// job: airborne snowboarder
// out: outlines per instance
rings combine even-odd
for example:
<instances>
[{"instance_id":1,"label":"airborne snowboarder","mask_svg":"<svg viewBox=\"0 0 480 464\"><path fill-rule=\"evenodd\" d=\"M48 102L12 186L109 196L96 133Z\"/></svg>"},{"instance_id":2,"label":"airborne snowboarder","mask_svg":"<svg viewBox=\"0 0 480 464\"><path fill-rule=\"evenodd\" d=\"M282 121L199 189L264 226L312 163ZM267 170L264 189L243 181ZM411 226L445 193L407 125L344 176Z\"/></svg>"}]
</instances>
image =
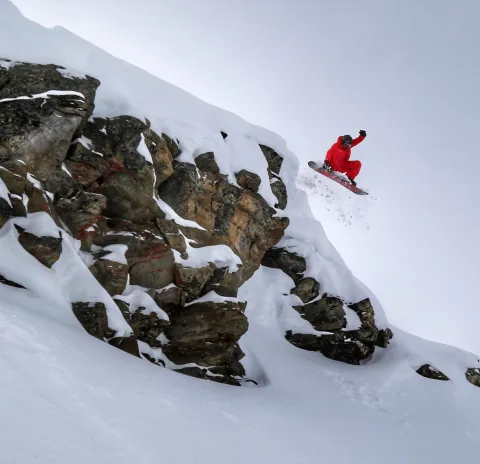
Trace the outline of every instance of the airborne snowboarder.
<instances>
[{"instance_id":1,"label":"airborne snowboarder","mask_svg":"<svg viewBox=\"0 0 480 464\"><path fill-rule=\"evenodd\" d=\"M362 164L359 160L354 160L350 161L351 148L357 145L364 140L367 134L365 130L360 130L358 137L354 139L349 135L339 136L337 140L327 152L323 165L312 161L308 162L309 167L321 174L340 184L352 192L358 195L367 195L369 193L357 187L355 179L359 174ZM348 180L341 176L335 173L343 173L347 175Z\"/></svg>"},{"instance_id":2,"label":"airborne snowboarder","mask_svg":"<svg viewBox=\"0 0 480 464\"><path fill-rule=\"evenodd\" d=\"M351 148L357 145L363 141L367 135L365 130L360 130L358 137L354 139L349 135L339 136L336 143L335 142L327 152L323 167L325 169L330 172L333 170L341 173L345 173L353 186L356 186L355 178L357 177L360 171L362 164L359 160L350 161Z\"/></svg>"}]
</instances>

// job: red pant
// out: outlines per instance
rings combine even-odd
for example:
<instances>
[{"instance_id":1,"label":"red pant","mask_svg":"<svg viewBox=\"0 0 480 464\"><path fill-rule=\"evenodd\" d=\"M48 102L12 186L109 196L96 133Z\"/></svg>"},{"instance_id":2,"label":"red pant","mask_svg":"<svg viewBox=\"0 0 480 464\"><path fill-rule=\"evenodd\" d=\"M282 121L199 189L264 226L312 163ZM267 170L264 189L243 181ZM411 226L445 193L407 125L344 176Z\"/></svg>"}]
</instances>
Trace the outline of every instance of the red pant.
<instances>
[{"instance_id":1,"label":"red pant","mask_svg":"<svg viewBox=\"0 0 480 464\"><path fill-rule=\"evenodd\" d=\"M354 179L359 173L362 166L362 165L361 161L357 160L353 160L355 161L346 161L344 162L340 165L333 165L332 163L332 168L336 171L341 173L345 173L349 178Z\"/></svg>"}]
</instances>

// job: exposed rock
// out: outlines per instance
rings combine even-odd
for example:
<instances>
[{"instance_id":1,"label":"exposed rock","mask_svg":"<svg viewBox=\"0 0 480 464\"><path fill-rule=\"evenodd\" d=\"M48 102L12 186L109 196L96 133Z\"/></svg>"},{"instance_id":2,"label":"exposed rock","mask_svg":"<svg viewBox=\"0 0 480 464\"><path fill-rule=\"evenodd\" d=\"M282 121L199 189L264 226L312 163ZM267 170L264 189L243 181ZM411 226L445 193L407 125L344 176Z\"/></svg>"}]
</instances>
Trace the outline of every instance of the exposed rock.
<instances>
[{"instance_id":1,"label":"exposed rock","mask_svg":"<svg viewBox=\"0 0 480 464\"><path fill-rule=\"evenodd\" d=\"M231 366L238 361L239 356L237 343L240 338L248 329L248 322L239 304L227 301L222 303L214 302L208 302L194 303L173 313L170 320L171 326L167 328L166 333L169 343L162 348L164 352L175 364L180 365L192 362L204 367L215 366Z\"/></svg>"},{"instance_id":2,"label":"exposed rock","mask_svg":"<svg viewBox=\"0 0 480 464\"><path fill-rule=\"evenodd\" d=\"M175 249L181 253L185 253L187 249L186 242L184 236L177 225L173 220L169 220L160 218L156 218L155 220L159 230L171 248Z\"/></svg>"},{"instance_id":3,"label":"exposed rock","mask_svg":"<svg viewBox=\"0 0 480 464\"><path fill-rule=\"evenodd\" d=\"M225 139L228 137L228 134L223 131L221 131L221 134L224 140Z\"/></svg>"},{"instance_id":4,"label":"exposed rock","mask_svg":"<svg viewBox=\"0 0 480 464\"><path fill-rule=\"evenodd\" d=\"M140 357L139 349L137 340L135 336L131 336L129 337L125 337L121 338L119 337L113 338L108 341L109 344L128 353L137 357Z\"/></svg>"},{"instance_id":5,"label":"exposed rock","mask_svg":"<svg viewBox=\"0 0 480 464\"><path fill-rule=\"evenodd\" d=\"M153 298L157 305L169 315L174 311L184 306L186 301L186 294L181 288L174 285L171 285L164 289L149 291L149 295Z\"/></svg>"},{"instance_id":6,"label":"exposed rock","mask_svg":"<svg viewBox=\"0 0 480 464\"><path fill-rule=\"evenodd\" d=\"M168 321L160 318L156 312L147 312L144 307L139 307L130 317L128 321L134 332L137 339L143 341L152 347L161 347L162 345L158 338L161 334L169 325Z\"/></svg>"},{"instance_id":7,"label":"exposed rock","mask_svg":"<svg viewBox=\"0 0 480 464\"><path fill-rule=\"evenodd\" d=\"M93 265L89 267L89 269L95 278L111 296L122 294L127 285L129 268L128 264L126 264L106 259L97 259Z\"/></svg>"},{"instance_id":8,"label":"exposed rock","mask_svg":"<svg viewBox=\"0 0 480 464\"><path fill-rule=\"evenodd\" d=\"M307 303L312 300L316 298L319 294L319 290L320 284L313 278L309 277L305 277L297 282L295 286L291 291L291 293L297 296L301 299L303 303Z\"/></svg>"},{"instance_id":9,"label":"exposed rock","mask_svg":"<svg viewBox=\"0 0 480 464\"><path fill-rule=\"evenodd\" d=\"M437 380L446 381L450 380L446 375L437 369L428 364L425 364L418 368L416 372L422 376L431 379Z\"/></svg>"},{"instance_id":10,"label":"exposed rock","mask_svg":"<svg viewBox=\"0 0 480 464\"><path fill-rule=\"evenodd\" d=\"M275 207L282 210L286 208L288 200L287 189L283 181L280 177L270 173L270 185L272 192L276 197L278 201L275 205Z\"/></svg>"},{"instance_id":11,"label":"exposed rock","mask_svg":"<svg viewBox=\"0 0 480 464\"><path fill-rule=\"evenodd\" d=\"M255 193L257 193L259 189L261 182L261 177L256 174L246 170L242 168L242 170L236 173L235 174L237 182L240 186L249 190Z\"/></svg>"},{"instance_id":12,"label":"exposed rock","mask_svg":"<svg viewBox=\"0 0 480 464\"><path fill-rule=\"evenodd\" d=\"M346 315L343 306L343 302L338 298L324 294L322 298L316 301L300 306L294 306L293 308L317 330L320 331L332 331L339 330L346 327Z\"/></svg>"},{"instance_id":13,"label":"exposed rock","mask_svg":"<svg viewBox=\"0 0 480 464\"><path fill-rule=\"evenodd\" d=\"M213 174L219 174L220 170L215 160L214 152L208 152L203 154L196 156L194 161L198 169L205 172L209 172Z\"/></svg>"},{"instance_id":14,"label":"exposed rock","mask_svg":"<svg viewBox=\"0 0 480 464\"><path fill-rule=\"evenodd\" d=\"M19 236L18 240L24 249L33 256L46 267L51 268L55 262L59 260L62 250L62 238L60 237L43 236L39 237L30 233L25 231L24 229L17 225L15 226L19 232Z\"/></svg>"},{"instance_id":15,"label":"exposed rock","mask_svg":"<svg viewBox=\"0 0 480 464\"><path fill-rule=\"evenodd\" d=\"M276 151L269 147L264 145L259 145L266 159L268 164L269 170L278 175L280 172L283 161L283 159Z\"/></svg>"},{"instance_id":16,"label":"exposed rock","mask_svg":"<svg viewBox=\"0 0 480 464\"><path fill-rule=\"evenodd\" d=\"M44 191L30 183L27 183L26 190L28 198L28 202L27 209L28 213L45 212L53 218L57 216L52 201L44 192Z\"/></svg>"},{"instance_id":17,"label":"exposed rock","mask_svg":"<svg viewBox=\"0 0 480 464\"><path fill-rule=\"evenodd\" d=\"M96 118L88 123L85 129L84 135L89 141L90 152L101 153L107 165L105 170L103 165L93 165L97 173L102 173L91 187L97 186L93 191L103 194L107 198L108 202L105 214L111 217L116 217L138 222L148 221L162 214L154 198L155 187L172 173L171 155L163 140L138 119L130 116L121 116L111 119ZM145 158L151 157L152 163Z\"/></svg>"},{"instance_id":18,"label":"exposed rock","mask_svg":"<svg viewBox=\"0 0 480 464\"><path fill-rule=\"evenodd\" d=\"M378 330L378 334L376 342L375 341L376 346L383 348L387 348L391 339L393 338L393 333L391 329L388 328L384 329Z\"/></svg>"},{"instance_id":19,"label":"exposed rock","mask_svg":"<svg viewBox=\"0 0 480 464\"><path fill-rule=\"evenodd\" d=\"M289 222L287 218L271 217L275 212L268 205L262 197L232 185L224 180L215 181L211 179L198 177L195 166L183 163L174 163L175 173L160 186L159 195L165 201L182 217L196 222L208 231L207 238L203 230L203 241L200 246L220 244L227 244L242 259L243 263L258 267L265 251L275 245L280 239Z\"/></svg>"},{"instance_id":20,"label":"exposed rock","mask_svg":"<svg viewBox=\"0 0 480 464\"><path fill-rule=\"evenodd\" d=\"M0 99L13 98L9 101L5 99L0 106L0 123L2 127L2 133L0 137L0 161L19 159L25 162L29 172L36 175L41 181L47 181L54 171L58 169L64 160L73 136L88 118L93 110L93 98L100 81L90 78L67 78L58 71L57 66L51 65L17 64L7 69L8 76L0 90ZM73 94L38 96L52 90L64 90ZM34 96L29 99L15 99L22 96Z\"/></svg>"},{"instance_id":21,"label":"exposed rock","mask_svg":"<svg viewBox=\"0 0 480 464\"><path fill-rule=\"evenodd\" d=\"M238 272L230 273L228 268L216 268L214 273L204 286L200 295L203 295L211 291L215 291L219 295L226 297L237 297L239 287L249 278L245 273L248 272L248 267L241 266Z\"/></svg>"},{"instance_id":22,"label":"exposed rock","mask_svg":"<svg viewBox=\"0 0 480 464\"><path fill-rule=\"evenodd\" d=\"M214 273L216 268L215 264L209 263L208 265L197 268L187 267L175 262L175 284L184 290L188 294L187 301L192 300L199 296L204 286Z\"/></svg>"},{"instance_id":23,"label":"exposed rock","mask_svg":"<svg viewBox=\"0 0 480 464\"><path fill-rule=\"evenodd\" d=\"M20 288L25 289L25 287L20 284L17 283L6 278L0 274L0 284L11 286L16 288Z\"/></svg>"},{"instance_id":24,"label":"exposed rock","mask_svg":"<svg viewBox=\"0 0 480 464\"><path fill-rule=\"evenodd\" d=\"M10 218L15 217L15 212L11 203L12 203L10 198L10 205L5 199L1 198L0 199L0 229Z\"/></svg>"},{"instance_id":25,"label":"exposed rock","mask_svg":"<svg viewBox=\"0 0 480 464\"><path fill-rule=\"evenodd\" d=\"M72 305L72 310L79 321L88 333L93 336L102 340L111 337L112 333L108 326L108 319L105 304L100 302L91 303L87 302L74 302Z\"/></svg>"},{"instance_id":26,"label":"exposed rock","mask_svg":"<svg viewBox=\"0 0 480 464\"><path fill-rule=\"evenodd\" d=\"M469 382L475 386L480 387L480 368L468 368L465 374L466 378Z\"/></svg>"},{"instance_id":27,"label":"exposed rock","mask_svg":"<svg viewBox=\"0 0 480 464\"><path fill-rule=\"evenodd\" d=\"M169 136L164 133L161 134L162 138L164 139L167 146L173 158L174 158L178 157L181 153L181 151L179 147L179 141L177 140L175 141L169 137Z\"/></svg>"},{"instance_id":28,"label":"exposed rock","mask_svg":"<svg viewBox=\"0 0 480 464\"><path fill-rule=\"evenodd\" d=\"M357 303L348 305L348 307L356 312L360 319L361 323L361 327L355 331L351 331L347 334L358 340L371 346L371 350L373 355L374 348L378 335L378 330L375 324L375 316L373 307L369 298L367 298Z\"/></svg>"},{"instance_id":29,"label":"exposed rock","mask_svg":"<svg viewBox=\"0 0 480 464\"><path fill-rule=\"evenodd\" d=\"M85 142L81 143L79 138L72 144L67 158L65 161L66 167L75 181L84 186L90 185L106 173L109 166L108 163L102 155L98 152L94 152L85 146ZM93 123L88 122L87 127Z\"/></svg>"},{"instance_id":30,"label":"exposed rock","mask_svg":"<svg viewBox=\"0 0 480 464\"><path fill-rule=\"evenodd\" d=\"M119 219L102 219L98 224L98 229L94 241L94 245L102 247L115 244L122 244L128 247L125 257L130 268L130 284L158 290L174 282L174 257L171 249L153 223L137 224Z\"/></svg>"},{"instance_id":31,"label":"exposed rock","mask_svg":"<svg viewBox=\"0 0 480 464\"><path fill-rule=\"evenodd\" d=\"M64 198L55 203L56 210L62 220L67 226L75 238L82 239L94 233L92 226L96 224L107 204L106 198L102 195L88 192L80 191L74 198Z\"/></svg>"},{"instance_id":32,"label":"exposed rock","mask_svg":"<svg viewBox=\"0 0 480 464\"><path fill-rule=\"evenodd\" d=\"M27 181L25 177L17 174L4 167L0 167L0 179L4 182L10 193L14 195L18 195L22 196L25 192Z\"/></svg>"},{"instance_id":33,"label":"exposed rock","mask_svg":"<svg viewBox=\"0 0 480 464\"><path fill-rule=\"evenodd\" d=\"M288 275L296 282L303 278L303 274L306 269L306 262L305 258L293 252L289 252L286 248L270 248L265 254L261 262L262 266L279 269Z\"/></svg>"}]
</instances>

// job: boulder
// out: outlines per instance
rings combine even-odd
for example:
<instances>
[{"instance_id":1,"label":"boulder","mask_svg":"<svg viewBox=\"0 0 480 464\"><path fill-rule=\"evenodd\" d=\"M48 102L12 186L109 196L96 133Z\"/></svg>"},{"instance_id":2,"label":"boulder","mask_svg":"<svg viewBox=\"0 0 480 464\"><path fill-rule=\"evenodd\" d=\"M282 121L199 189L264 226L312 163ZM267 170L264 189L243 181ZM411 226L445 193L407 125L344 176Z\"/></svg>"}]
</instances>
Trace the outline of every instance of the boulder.
<instances>
[{"instance_id":1,"label":"boulder","mask_svg":"<svg viewBox=\"0 0 480 464\"><path fill-rule=\"evenodd\" d=\"M306 269L306 262L305 258L293 252L291 252L284 248L278 247L280 248L270 248L264 255L261 262L262 266L279 269L292 278L296 282L303 278L303 274Z\"/></svg>"},{"instance_id":2,"label":"boulder","mask_svg":"<svg viewBox=\"0 0 480 464\"><path fill-rule=\"evenodd\" d=\"M26 231L16 224L16 229L18 230L19 234L18 240L24 249L33 256L46 267L51 268L60 257L62 250L62 237L41 236L39 237Z\"/></svg>"},{"instance_id":3,"label":"boulder","mask_svg":"<svg viewBox=\"0 0 480 464\"><path fill-rule=\"evenodd\" d=\"M128 280L129 266L126 264L106 259L97 259L93 265L89 267L90 271L97 280L111 296L120 295L126 287Z\"/></svg>"},{"instance_id":4,"label":"boulder","mask_svg":"<svg viewBox=\"0 0 480 464\"><path fill-rule=\"evenodd\" d=\"M446 375L439 370L428 364L424 364L416 370L417 373L422 376L430 379L437 380L446 381L450 380Z\"/></svg>"},{"instance_id":5,"label":"boulder","mask_svg":"<svg viewBox=\"0 0 480 464\"><path fill-rule=\"evenodd\" d=\"M291 291L291 293L297 296L301 299L303 303L307 303L316 298L319 294L319 289L320 285L314 278L306 277L299 280Z\"/></svg>"},{"instance_id":6,"label":"boulder","mask_svg":"<svg viewBox=\"0 0 480 464\"><path fill-rule=\"evenodd\" d=\"M175 285L184 290L187 294L187 302L195 299L199 296L208 280L211 278L215 271L216 267L214 263L209 263L205 266L197 268L188 267L178 263L175 263Z\"/></svg>"},{"instance_id":7,"label":"boulder","mask_svg":"<svg viewBox=\"0 0 480 464\"><path fill-rule=\"evenodd\" d=\"M116 244L126 245L128 248L125 254L129 269L130 279L130 284L155 289L161 289L174 282L174 257L171 249L153 222L140 224L120 219L109 219L103 218L99 223L93 242L95 246L103 247Z\"/></svg>"},{"instance_id":8,"label":"boulder","mask_svg":"<svg viewBox=\"0 0 480 464\"><path fill-rule=\"evenodd\" d=\"M257 193L259 189L261 182L261 177L256 174L248 171L244 169L240 171L235 173L236 178L238 185L255 193Z\"/></svg>"},{"instance_id":9,"label":"boulder","mask_svg":"<svg viewBox=\"0 0 480 464\"><path fill-rule=\"evenodd\" d=\"M170 324L165 333L169 342L163 348L165 355L177 365L193 363L206 367L217 366L230 366L236 362L239 355L237 343L240 338L248 329L248 321L242 311L242 307L237 303L227 301L223 302L205 302L193 303L173 313L170 319Z\"/></svg>"},{"instance_id":10,"label":"boulder","mask_svg":"<svg viewBox=\"0 0 480 464\"><path fill-rule=\"evenodd\" d=\"M306 320L318 331L335 331L346 327L346 314L343 307L343 302L338 298L324 294L321 299L299 306L292 307L300 314L302 318Z\"/></svg>"},{"instance_id":11,"label":"boulder","mask_svg":"<svg viewBox=\"0 0 480 464\"><path fill-rule=\"evenodd\" d=\"M194 161L198 169L202 171L214 174L219 174L220 170L215 160L214 152L208 152L199 155L195 157Z\"/></svg>"},{"instance_id":12,"label":"boulder","mask_svg":"<svg viewBox=\"0 0 480 464\"><path fill-rule=\"evenodd\" d=\"M19 63L6 70L7 76L3 85L0 89L0 99L4 100L0 106L0 124L2 128L0 151L0 161L4 161L17 159L25 162L29 172L37 176L40 181L47 181L50 177L61 165L66 155L73 137L80 129L93 110L93 101L99 81L90 77L80 78L66 77L56 65L39 65L24 63ZM62 95L47 92L55 90L70 92ZM24 99L17 98L26 96L30 98Z\"/></svg>"},{"instance_id":13,"label":"boulder","mask_svg":"<svg viewBox=\"0 0 480 464\"><path fill-rule=\"evenodd\" d=\"M69 229L74 237L81 240L95 233L93 227L100 218L102 213L108 204L105 196L88 192L81 191L71 198L62 198L55 203L55 208L59 216Z\"/></svg>"},{"instance_id":14,"label":"boulder","mask_svg":"<svg viewBox=\"0 0 480 464\"><path fill-rule=\"evenodd\" d=\"M466 378L471 384L475 386L480 387L480 368L468 368L465 374Z\"/></svg>"},{"instance_id":15,"label":"boulder","mask_svg":"<svg viewBox=\"0 0 480 464\"><path fill-rule=\"evenodd\" d=\"M108 320L106 308L103 302L74 302L72 305L72 309L75 315L86 331L91 335L101 340L112 337L113 333L108 326Z\"/></svg>"},{"instance_id":16,"label":"boulder","mask_svg":"<svg viewBox=\"0 0 480 464\"><path fill-rule=\"evenodd\" d=\"M262 197L247 190L231 185L223 179L215 180L207 178L198 178L196 167L190 164L174 162L175 173L159 187L159 196L183 218L194 221L208 231L200 231L201 246L220 244L226 244L241 258L243 263L257 268L265 252L279 241L289 223L288 218L273 217L276 211L269 207Z\"/></svg>"}]
</instances>

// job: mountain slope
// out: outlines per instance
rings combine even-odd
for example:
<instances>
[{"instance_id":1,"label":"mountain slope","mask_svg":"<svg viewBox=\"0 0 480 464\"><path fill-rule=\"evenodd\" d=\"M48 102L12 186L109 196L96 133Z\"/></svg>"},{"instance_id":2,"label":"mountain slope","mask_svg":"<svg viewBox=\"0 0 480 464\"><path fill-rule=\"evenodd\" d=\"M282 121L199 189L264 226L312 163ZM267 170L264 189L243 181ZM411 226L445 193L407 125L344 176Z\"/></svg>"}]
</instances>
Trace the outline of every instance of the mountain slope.
<instances>
[{"instance_id":1,"label":"mountain slope","mask_svg":"<svg viewBox=\"0 0 480 464\"><path fill-rule=\"evenodd\" d=\"M0 438L1 462L80 463L158 462L159 458L179 463L228 462L239 463L260 461L307 463L320 460L369 462L387 459L393 463L435 461L441 463L460 457L473 463L479 439L480 390L466 380L466 370L480 367L477 356L420 339L393 328L394 336L388 348L377 348L365 365L347 365L295 347L285 341L285 330L312 336L320 332L291 308L303 302L290 292L296 280L278 268L262 266L239 288L238 299L247 302L248 329L240 340L247 376L255 380L261 388L236 388L183 376L134 357L87 335L71 312L71 304L83 296L85 301L101 301L107 306L109 327L125 337L131 330L109 296L82 264L78 241L64 234L61 256L49 269L20 248L16 224L37 237L56 237L62 230L44 213L30 213L27 218L11 218L0 230L0 276L23 286L0 285L1 392L7 400L4 410L5 431ZM295 187L298 162L280 137L210 105L104 52L60 28L47 30L23 18L9 2L0 1L0 58L66 66L66 76L90 75L101 81L95 100L94 118L113 118L123 113L149 120L153 129L180 141L181 152L176 161L198 166L198 155L214 151L218 167L232 185L237 185L239 168L257 174L261 180L259 192L278 217L288 218L289 224L276 247L304 258L306 265L301 277L315 279L326 293L340 296L350 303L370 298L378 328L387 328L388 322L379 302L349 271L309 209L306 195ZM276 176L269 177L270 165L258 144L270 147L284 159ZM415 371L426 363L448 375L449 381L437 381L420 376ZM277 177L287 186L288 202L280 209L275 187ZM347 331L357 330L361 322L354 311L346 307ZM235 258L221 253L210 259L235 267ZM160 200L159 204L178 224L183 220ZM122 248L109 249L117 261L122 261ZM123 296L131 301L140 295L134 291ZM12 197L2 188L2 200L9 202ZM148 158L149 150L138 149ZM3 61L3 67L16 65Z\"/></svg>"}]
</instances>

